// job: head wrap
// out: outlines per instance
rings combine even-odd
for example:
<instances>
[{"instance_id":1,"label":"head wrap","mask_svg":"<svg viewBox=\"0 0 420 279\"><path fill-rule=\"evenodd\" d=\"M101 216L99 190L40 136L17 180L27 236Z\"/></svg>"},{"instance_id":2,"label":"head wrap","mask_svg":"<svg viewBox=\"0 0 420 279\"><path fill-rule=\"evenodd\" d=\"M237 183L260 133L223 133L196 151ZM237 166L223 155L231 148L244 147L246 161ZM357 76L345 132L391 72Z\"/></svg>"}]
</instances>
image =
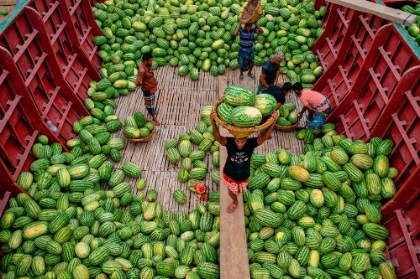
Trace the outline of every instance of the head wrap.
<instances>
[{"instance_id":1,"label":"head wrap","mask_svg":"<svg viewBox=\"0 0 420 279\"><path fill-rule=\"evenodd\" d=\"M279 51L273 55L272 58L274 58L278 60L279 62L283 61L284 57L284 53L280 51Z\"/></svg>"}]
</instances>

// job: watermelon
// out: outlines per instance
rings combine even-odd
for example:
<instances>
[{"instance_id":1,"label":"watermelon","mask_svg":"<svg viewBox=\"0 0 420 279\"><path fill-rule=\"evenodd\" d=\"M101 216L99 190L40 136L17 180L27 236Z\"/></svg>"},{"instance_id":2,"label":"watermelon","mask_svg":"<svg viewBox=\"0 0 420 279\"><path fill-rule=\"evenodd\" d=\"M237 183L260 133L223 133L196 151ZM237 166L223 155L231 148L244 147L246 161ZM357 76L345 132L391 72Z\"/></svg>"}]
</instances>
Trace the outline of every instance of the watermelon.
<instances>
[{"instance_id":1,"label":"watermelon","mask_svg":"<svg viewBox=\"0 0 420 279\"><path fill-rule=\"evenodd\" d=\"M255 97L254 105L253 106L257 108L261 113L263 118L271 114L275 110L277 103L276 99L271 95L269 94L260 94Z\"/></svg>"},{"instance_id":2,"label":"watermelon","mask_svg":"<svg viewBox=\"0 0 420 279\"><path fill-rule=\"evenodd\" d=\"M233 86L228 86L224 91L224 101L230 105L233 106L252 106L254 105L255 97L255 93L250 90L239 86L231 85Z\"/></svg>"},{"instance_id":3,"label":"watermelon","mask_svg":"<svg viewBox=\"0 0 420 279\"><path fill-rule=\"evenodd\" d=\"M262 115L261 113L257 108L249 106L238 106L232 110L232 121L235 126L243 128L252 127L259 125L262 119Z\"/></svg>"},{"instance_id":4,"label":"watermelon","mask_svg":"<svg viewBox=\"0 0 420 279\"><path fill-rule=\"evenodd\" d=\"M234 108L234 107L226 102L222 102L217 108L217 114L220 119L225 122L229 124L233 124L232 121L232 112Z\"/></svg>"},{"instance_id":5,"label":"watermelon","mask_svg":"<svg viewBox=\"0 0 420 279\"><path fill-rule=\"evenodd\" d=\"M173 196L176 201L181 204L182 204L186 203L187 199L186 194L182 191L178 189L174 191Z\"/></svg>"}]
</instances>

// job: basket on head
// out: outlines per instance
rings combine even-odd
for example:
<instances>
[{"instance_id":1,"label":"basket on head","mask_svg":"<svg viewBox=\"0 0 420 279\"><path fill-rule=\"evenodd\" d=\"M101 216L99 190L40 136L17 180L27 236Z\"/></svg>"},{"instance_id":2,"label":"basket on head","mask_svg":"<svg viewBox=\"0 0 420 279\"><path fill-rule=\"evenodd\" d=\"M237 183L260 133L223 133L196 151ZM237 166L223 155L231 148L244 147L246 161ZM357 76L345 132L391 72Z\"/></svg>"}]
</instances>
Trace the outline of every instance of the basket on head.
<instances>
[{"instance_id":1,"label":"basket on head","mask_svg":"<svg viewBox=\"0 0 420 279\"><path fill-rule=\"evenodd\" d=\"M245 5L242 12L240 16L240 18L244 20L244 23L255 23L260 17L263 13L263 10L261 4L259 0L249 0Z\"/></svg>"},{"instance_id":2,"label":"basket on head","mask_svg":"<svg viewBox=\"0 0 420 279\"><path fill-rule=\"evenodd\" d=\"M124 136L126 140L137 143L140 142L146 142L150 141L150 140L152 137L154 133L156 128L154 126L152 130L150 133L147 137L141 138L130 138L125 135ZM124 126L123 129L124 131Z\"/></svg>"},{"instance_id":3,"label":"basket on head","mask_svg":"<svg viewBox=\"0 0 420 279\"><path fill-rule=\"evenodd\" d=\"M215 120L218 124L226 129L236 138L243 138L248 137L254 133L259 132L267 128L274 123L274 119L271 115L265 122L258 126L246 128L237 127L232 125L228 124L220 119L216 114ZM223 102L224 98L222 97L221 97L213 104L212 111L217 111L217 107Z\"/></svg>"},{"instance_id":4,"label":"basket on head","mask_svg":"<svg viewBox=\"0 0 420 279\"><path fill-rule=\"evenodd\" d=\"M298 126L299 122L296 122L296 123L290 126L281 126L277 124L274 125L274 129L280 131L285 132L289 132L294 131L294 129Z\"/></svg>"}]
</instances>

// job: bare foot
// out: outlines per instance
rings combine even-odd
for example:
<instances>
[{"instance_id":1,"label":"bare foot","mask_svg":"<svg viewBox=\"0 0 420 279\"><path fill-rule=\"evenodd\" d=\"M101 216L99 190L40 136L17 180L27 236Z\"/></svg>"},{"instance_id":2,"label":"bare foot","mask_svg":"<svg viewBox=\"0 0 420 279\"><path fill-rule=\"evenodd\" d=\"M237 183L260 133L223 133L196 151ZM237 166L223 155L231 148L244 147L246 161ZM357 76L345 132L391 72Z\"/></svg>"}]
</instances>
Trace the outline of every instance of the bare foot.
<instances>
[{"instance_id":1,"label":"bare foot","mask_svg":"<svg viewBox=\"0 0 420 279\"><path fill-rule=\"evenodd\" d=\"M158 120L153 120L154 125L156 126L160 126L161 125Z\"/></svg>"},{"instance_id":2,"label":"bare foot","mask_svg":"<svg viewBox=\"0 0 420 279\"><path fill-rule=\"evenodd\" d=\"M237 205L237 204L233 202L228 206L227 211L229 213L231 213L236 209Z\"/></svg>"},{"instance_id":3,"label":"bare foot","mask_svg":"<svg viewBox=\"0 0 420 279\"><path fill-rule=\"evenodd\" d=\"M150 112L147 112L147 116L149 117L153 117L152 113L151 115ZM155 110L154 115L158 115L159 113L160 112L156 111Z\"/></svg>"}]
</instances>

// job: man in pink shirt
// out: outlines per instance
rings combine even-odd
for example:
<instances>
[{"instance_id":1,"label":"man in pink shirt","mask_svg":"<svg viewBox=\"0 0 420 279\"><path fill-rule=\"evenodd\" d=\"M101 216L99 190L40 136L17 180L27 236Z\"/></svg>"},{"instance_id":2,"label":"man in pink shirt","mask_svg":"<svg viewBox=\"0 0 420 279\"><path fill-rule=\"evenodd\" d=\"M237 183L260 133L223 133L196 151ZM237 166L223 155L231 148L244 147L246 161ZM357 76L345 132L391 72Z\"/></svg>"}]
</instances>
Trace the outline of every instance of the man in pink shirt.
<instances>
[{"instance_id":1,"label":"man in pink shirt","mask_svg":"<svg viewBox=\"0 0 420 279\"><path fill-rule=\"evenodd\" d=\"M298 95L303 105L302 109L299 113L299 119L302 117L304 112L308 109L308 115L306 120L307 130L315 134L319 133L323 125L326 118L331 111L331 105L327 97L318 92L306 89L303 88L301 83L297 82L298 83L293 84L293 89Z\"/></svg>"}]
</instances>

